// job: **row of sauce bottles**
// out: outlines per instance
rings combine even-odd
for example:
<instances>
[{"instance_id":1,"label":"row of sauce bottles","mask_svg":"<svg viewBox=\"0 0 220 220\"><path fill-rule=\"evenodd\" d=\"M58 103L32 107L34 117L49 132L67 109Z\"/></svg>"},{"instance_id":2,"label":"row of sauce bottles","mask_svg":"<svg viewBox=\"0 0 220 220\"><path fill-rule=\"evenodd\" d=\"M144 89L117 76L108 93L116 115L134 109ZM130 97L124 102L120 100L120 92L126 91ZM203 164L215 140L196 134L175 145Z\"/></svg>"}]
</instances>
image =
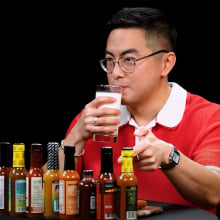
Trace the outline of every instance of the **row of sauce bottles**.
<instances>
[{"instance_id":1,"label":"row of sauce bottles","mask_svg":"<svg viewBox=\"0 0 220 220\"><path fill-rule=\"evenodd\" d=\"M122 158L121 175L116 178L113 171L112 152L112 147L102 147L101 152L101 170L96 182L93 178L93 170L83 170L83 177L80 181L80 177L75 168L75 164L73 160L75 152L75 146L64 146L65 159L63 172L59 170L58 161L58 152L59 144L55 142L49 142L47 146L48 153L47 172L42 172L42 144L31 144L31 151L30 170L27 172L24 165L24 144L13 144L13 167L10 169L10 162L2 158L7 158L8 152L10 148L10 143L0 143L0 213L0 214L19 215L25 215L28 217L38 217L67 219L106 220L110 219L117 220L137 220L137 179L133 171L133 161L132 163L133 148L127 147L121 149ZM2 198L1 193L5 194Z\"/></svg>"}]
</instances>

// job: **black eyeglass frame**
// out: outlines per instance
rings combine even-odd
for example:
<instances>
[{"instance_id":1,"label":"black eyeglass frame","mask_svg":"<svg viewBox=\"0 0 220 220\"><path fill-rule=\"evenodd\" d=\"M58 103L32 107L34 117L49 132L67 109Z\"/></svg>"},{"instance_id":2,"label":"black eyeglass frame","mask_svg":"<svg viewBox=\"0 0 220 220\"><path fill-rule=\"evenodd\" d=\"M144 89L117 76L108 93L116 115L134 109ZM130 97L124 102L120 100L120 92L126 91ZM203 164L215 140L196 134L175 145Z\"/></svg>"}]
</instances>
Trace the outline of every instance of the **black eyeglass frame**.
<instances>
[{"instance_id":1,"label":"black eyeglass frame","mask_svg":"<svg viewBox=\"0 0 220 220\"><path fill-rule=\"evenodd\" d=\"M155 52L154 52L150 54L137 59L133 59L132 57L133 64L134 62L134 67L132 71L129 71L124 68L120 63L119 61L123 58L125 57L120 57L118 60L118 61L111 60L115 68L115 63L118 63L120 67L124 72L128 73L132 73L134 71L136 64L136 62L145 58L153 56L160 53L168 53L172 51L164 50L160 50ZM109 74L111 74L114 68L113 68L111 72L108 72L108 71L104 64L103 64L105 60L106 62L107 58L99 60L99 62L103 70Z\"/></svg>"}]
</instances>

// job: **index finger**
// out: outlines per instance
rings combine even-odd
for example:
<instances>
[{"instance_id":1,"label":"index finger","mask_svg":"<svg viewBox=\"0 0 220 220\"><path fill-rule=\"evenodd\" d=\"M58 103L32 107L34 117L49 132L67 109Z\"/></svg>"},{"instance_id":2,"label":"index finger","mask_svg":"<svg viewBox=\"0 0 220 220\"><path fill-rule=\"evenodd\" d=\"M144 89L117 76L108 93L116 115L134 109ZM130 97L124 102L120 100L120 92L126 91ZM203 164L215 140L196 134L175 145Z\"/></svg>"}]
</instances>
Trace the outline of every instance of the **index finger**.
<instances>
[{"instance_id":1,"label":"index finger","mask_svg":"<svg viewBox=\"0 0 220 220\"><path fill-rule=\"evenodd\" d=\"M134 149L133 154L134 157L138 155L136 154L139 154L145 150L149 144L150 143L148 139L147 138L146 136L144 139L143 137L137 145L135 145L133 149Z\"/></svg>"}]
</instances>

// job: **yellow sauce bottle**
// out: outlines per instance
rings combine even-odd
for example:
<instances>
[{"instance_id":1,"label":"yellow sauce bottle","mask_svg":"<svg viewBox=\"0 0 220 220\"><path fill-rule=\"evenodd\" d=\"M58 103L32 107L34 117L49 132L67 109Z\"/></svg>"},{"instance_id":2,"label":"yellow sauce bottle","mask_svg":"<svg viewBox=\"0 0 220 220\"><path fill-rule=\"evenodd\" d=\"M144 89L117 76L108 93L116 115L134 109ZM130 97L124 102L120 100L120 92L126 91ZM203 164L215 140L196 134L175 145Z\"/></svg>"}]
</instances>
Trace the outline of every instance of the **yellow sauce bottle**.
<instances>
[{"instance_id":1,"label":"yellow sauce bottle","mask_svg":"<svg viewBox=\"0 0 220 220\"><path fill-rule=\"evenodd\" d=\"M133 171L133 148L131 147L123 147L121 151L122 160L121 173L118 177L117 179L117 183L119 191L118 190L119 199L116 201L120 204L117 204L117 220L137 220L137 185L138 183L137 178Z\"/></svg>"},{"instance_id":2,"label":"yellow sauce bottle","mask_svg":"<svg viewBox=\"0 0 220 220\"><path fill-rule=\"evenodd\" d=\"M47 144L48 156L47 167L48 169L46 173L44 173L43 178L43 182L44 202L44 218L59 218L59 183L60 173L58 163L58 153L59 143L55 142L50 142Z\"/></svg>"},{"instance_id":3,"label":"yellow sauce bottle","mask_svg":"<svg viewBox=\"0 0 220 220\"><path fill-rule=\"evenodd\" d=\"M26 175L27 171L26 171L24 158L25 144L21 143L16 143L14 144L13 145L13 166L10 171L9 176L9 198L8 196L9 204L9 208L8 206L9 211L9 215L22 215L22 216L26 215Z\"/></svg>"}]
</instances>

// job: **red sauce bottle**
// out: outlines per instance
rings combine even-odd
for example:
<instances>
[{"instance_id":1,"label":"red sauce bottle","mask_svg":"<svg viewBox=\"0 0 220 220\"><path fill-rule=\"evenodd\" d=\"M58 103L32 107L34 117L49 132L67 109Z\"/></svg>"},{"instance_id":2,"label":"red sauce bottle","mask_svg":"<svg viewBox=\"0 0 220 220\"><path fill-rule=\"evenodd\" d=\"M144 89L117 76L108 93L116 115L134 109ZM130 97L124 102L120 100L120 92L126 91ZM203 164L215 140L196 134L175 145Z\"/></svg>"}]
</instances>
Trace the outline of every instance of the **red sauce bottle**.
<instances>
[{"instance_id":1,"label":"red sauce bottle","mask_svg":"<svg viewBox=\"0 0 220 220\"><path fill-rule=\"evenodd\" d=\"M30 151L31 151L30 168L26 176L26 194L27 196L26 201L27 213L27 217L42 217L43 215L43 173L41 168L42 166L42 144L34 143L32 143Z\"/></svg>"},{"instance_id":2,"label":"red sauce bottle","mask_svg":"<svg viewBox=\"0 0 220 220\"><path fill-rule=\"evenodd\" d=\"M113 160L112 155L113 157L112 147L102 147L101 152L101 171L96 181L96 219L99 220L115 220L117 219L116 206L116 193L117 191L116 178L113 172Z\"/></svg>"},{"instance_id":3,"label":"red sauce bottle","mask_svg":"<svg viewBox=\"0 0 220 220\"><path fill-rule=\"evenodd\" d=\"M8 142L1 142L0 145L0 214L7 214L8 212L8 190L9 174L11 166L10 160L11 144Z\"/></svg>"},{"instance_id":4,"label":"red sauce bottle","mask_svg":"<svg viewBox=\"0 0 220 220\"><path fill-rule=\"evenodd\" d=\"M83 177L81 181L80 182L79 191L80 189L80 219L92 220L96 220L96 184L94 179L93 178L93 170L83 170Z\"/></svg>"}]
</instances>

